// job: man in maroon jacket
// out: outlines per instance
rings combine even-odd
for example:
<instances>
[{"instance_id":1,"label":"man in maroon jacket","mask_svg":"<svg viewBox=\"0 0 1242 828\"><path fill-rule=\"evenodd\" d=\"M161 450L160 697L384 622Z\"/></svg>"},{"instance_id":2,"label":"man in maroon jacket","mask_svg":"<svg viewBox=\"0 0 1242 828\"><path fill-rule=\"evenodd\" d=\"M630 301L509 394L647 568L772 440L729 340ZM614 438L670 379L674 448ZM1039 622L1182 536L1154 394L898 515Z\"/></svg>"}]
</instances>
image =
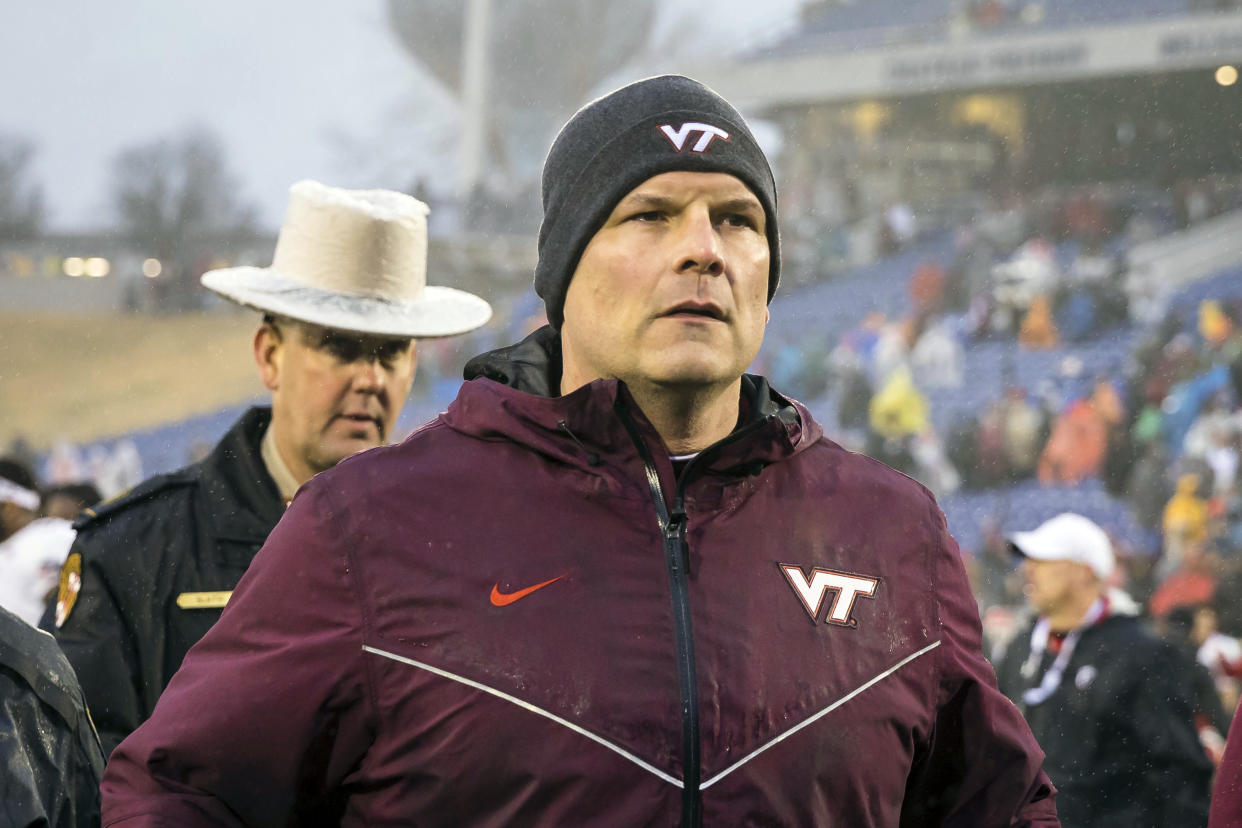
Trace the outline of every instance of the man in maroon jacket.
<instances>
[{"instance_id":1,"label":"man in maroon jacket","mask_svg":"<svg viewBox=\"0 0 1242 828\"><path fill-rule=\"evenodd\" d=\"M769 166L739 114L722 98L688 78L665 76L630 85L583 108L561 132L546 161L537 285L552 323L516 345L474 359L454 405L404 443L349 459L304 487L240 584L218 624L190 654L149 721L114 753L103 785L105 825L577 825L1056 826L1057 819L1039 748L980 653L979 621L954 542L932 497L913 481L829 441L806 409L744 371L758 351L779 273L776 195Z\"/></svg>"}]
</instances>

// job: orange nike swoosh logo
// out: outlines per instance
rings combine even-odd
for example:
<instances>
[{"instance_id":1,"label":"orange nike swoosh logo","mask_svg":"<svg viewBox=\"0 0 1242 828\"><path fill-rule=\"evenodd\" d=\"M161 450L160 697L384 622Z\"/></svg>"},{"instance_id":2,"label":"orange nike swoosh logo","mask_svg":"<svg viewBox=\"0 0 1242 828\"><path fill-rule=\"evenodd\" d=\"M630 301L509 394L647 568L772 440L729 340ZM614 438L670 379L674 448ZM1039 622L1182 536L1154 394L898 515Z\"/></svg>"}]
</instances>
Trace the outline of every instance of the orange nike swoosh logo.
<instances>
[{"instance_id":1,"label":"orange nike swoosh logo","mask_svg":"<svg viewBox=\"0 0 1242 828\"><path fill-rule=\"evenodd\" d=\"M501 607L511 604L550 584L564 578L566 573L538 584L510 593L501 593L498 588L498 583L493 586L490 597L491 602L494 606Z\"/></svg>"}]
</instances>

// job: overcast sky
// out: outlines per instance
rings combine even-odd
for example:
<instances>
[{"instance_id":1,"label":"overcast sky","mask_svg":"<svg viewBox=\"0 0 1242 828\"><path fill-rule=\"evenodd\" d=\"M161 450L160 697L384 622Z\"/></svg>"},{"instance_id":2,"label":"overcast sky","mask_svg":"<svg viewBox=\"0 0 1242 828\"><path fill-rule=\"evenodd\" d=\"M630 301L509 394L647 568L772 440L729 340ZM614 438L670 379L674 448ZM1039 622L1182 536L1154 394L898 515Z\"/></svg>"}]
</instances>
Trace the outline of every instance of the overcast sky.
<instances>
[{"instance_id":1,"label":"overcast sky","mask_svg":"<svg viewBox=\"0 0 1242 828\"><path fill-rule=\"evenodd\" d=\"M245 200L258 205L263 224L275 228L282 216L289 184L306 176L342 186L407 186L423 163L426 172L445 168L444 160L418 148L389 160L365 151L393 133L394 140L418 143L418 136L397 128L420 116L445 124L455 118L455 104L423 76L389 31L382 0L216 0L210 3L183 4L159 0L114 0L106 3L9 3L0 35L0 132L26 136L37 144L37 179L43 184L51 228L81 230L109 226L113 216L107 187L109 161L122 148L177 132L189 124L201 123L220 133ZM699 40L717 50L789 24L800 0L717 0Z\"/></svg>"}]
</instances>

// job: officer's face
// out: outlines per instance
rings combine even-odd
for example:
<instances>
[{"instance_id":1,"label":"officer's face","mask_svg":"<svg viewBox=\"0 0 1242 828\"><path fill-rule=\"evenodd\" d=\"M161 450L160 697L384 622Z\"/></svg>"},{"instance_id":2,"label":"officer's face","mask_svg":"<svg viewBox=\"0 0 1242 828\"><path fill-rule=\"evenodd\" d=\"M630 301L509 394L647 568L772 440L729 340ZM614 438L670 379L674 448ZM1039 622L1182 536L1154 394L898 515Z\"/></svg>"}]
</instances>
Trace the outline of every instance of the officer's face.
<instances>
[{"instance_id":1,"label":"officer's face","mask_svg":"<svg viewBox=\"0 0 1242 828\"><path fill-rule=\"evenodd\" d=\"M413 380L416 366L415 346L412 339L357 334L283 319L274 326L265 323L255 336L255 353L264 382L273 393L273 420L278 450L299 483L358 451L384 444L390 437Z\"/></svg>"},{"instance_id":2,"label":"officer's face","mask_svg":"<svg viewBox=\"0 0 1242 828\"><path fill-rule=\"evenodd\" d=\"M629 384L660 388L704 388L734 383L758 353L766 323L769 253L763 208L753 193L736 177L721 173L670 172L653 177L624 196L583 252L567 292L562 330L564 365L563 394L596 378L618 378Z\"/></svg>"}]
</instances>

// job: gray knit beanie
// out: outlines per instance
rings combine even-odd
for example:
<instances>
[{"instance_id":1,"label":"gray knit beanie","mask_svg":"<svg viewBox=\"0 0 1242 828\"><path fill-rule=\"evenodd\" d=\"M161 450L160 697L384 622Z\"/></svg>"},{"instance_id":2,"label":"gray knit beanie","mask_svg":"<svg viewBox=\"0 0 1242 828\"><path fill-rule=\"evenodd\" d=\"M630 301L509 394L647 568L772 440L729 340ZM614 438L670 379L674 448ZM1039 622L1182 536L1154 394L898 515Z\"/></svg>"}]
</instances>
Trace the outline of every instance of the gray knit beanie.
<instances>
[{"instance_id":1,"label":"gray knit beanie","mask_svg":"<svg viewBox=\"0 0 1242 828\"><path fill-rule=\"evenodd\" d=\"M768 298L770 302L779 281L780 253L775 182L767 161L741 115L724 99L704 85L684 76L666 75L635 82L594 101L577 112L560 131L545 160L542 183L543 213L534 283L536 292L544 301L549 322L558 331L563 321L563 307L569 283L587 244L624 196L650 177L670 171L721 172L734 175L752 191L764 207L770 256Z\"/></svg>"}]
</instances>

